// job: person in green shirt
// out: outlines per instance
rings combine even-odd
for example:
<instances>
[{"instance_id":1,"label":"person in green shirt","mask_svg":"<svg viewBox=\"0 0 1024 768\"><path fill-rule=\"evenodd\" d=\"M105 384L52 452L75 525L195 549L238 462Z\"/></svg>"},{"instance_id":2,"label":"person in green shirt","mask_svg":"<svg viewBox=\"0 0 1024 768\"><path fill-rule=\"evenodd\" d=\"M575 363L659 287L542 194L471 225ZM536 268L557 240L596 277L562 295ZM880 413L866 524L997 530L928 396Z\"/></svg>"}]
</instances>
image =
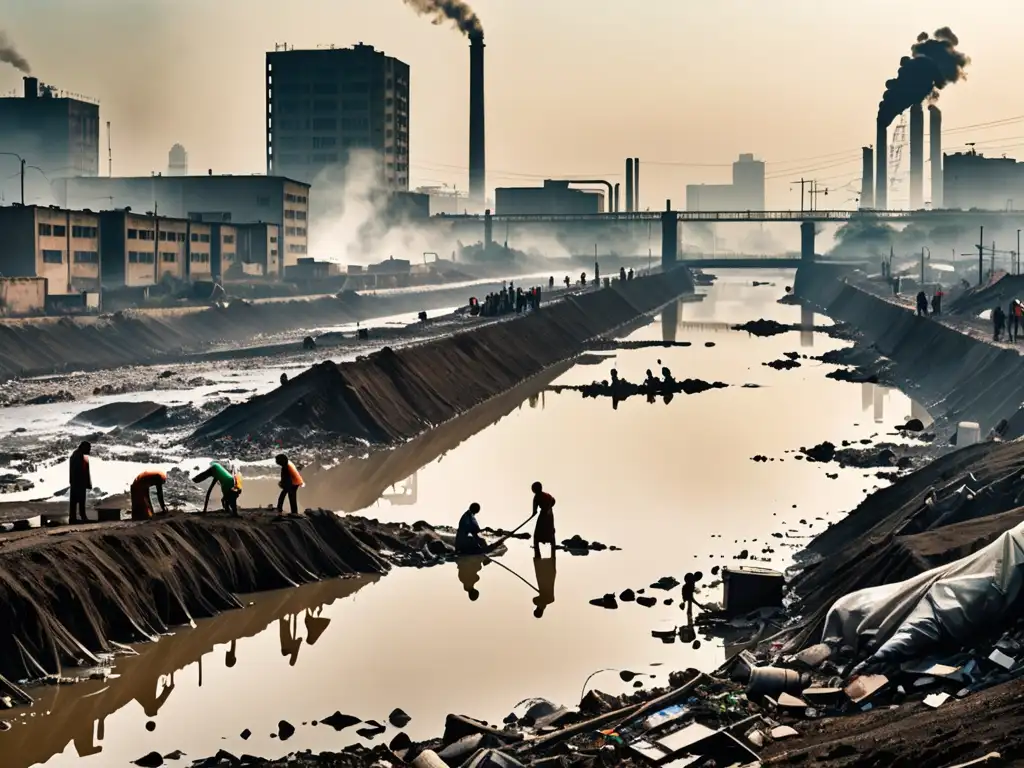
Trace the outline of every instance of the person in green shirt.
<instances>
[{"instance_id":1,"label":"person in green shirt","mask_svg":"<svg viewBox=\"0 0 1024 768\"><path fill-rule=\"evenodd\" d=\"M212 480L206 494L203 510L204 515L207 511L211 494L215 486L220 485L222 493L222 508L235 516L239 516L237 500L241 493L242 482L240 474L233 465L231 472L218 462L211 462L210 468L191 479L198 484L208 480Z\"/></svg>"}]
</instances>

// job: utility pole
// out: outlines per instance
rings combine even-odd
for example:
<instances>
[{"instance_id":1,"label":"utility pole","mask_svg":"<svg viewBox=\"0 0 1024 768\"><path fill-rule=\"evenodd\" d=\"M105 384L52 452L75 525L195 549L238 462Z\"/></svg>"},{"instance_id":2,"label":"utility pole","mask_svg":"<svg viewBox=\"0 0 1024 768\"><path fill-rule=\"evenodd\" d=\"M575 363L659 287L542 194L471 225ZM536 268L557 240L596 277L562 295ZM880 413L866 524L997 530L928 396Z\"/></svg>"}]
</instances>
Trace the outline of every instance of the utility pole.
<instances>
[{"instance_id":1,"label":"utility pole","mask_svg":"<svg viewBox=\"0 0 1024 768\"><path fill-rule=\"evenodd\" d=\"M978 285L981 286L983 282L983 248L984 226L980 226L979 242L977 246L978 250Z\"/></svg>"},{"instance_id":2,"label":"utility pole","mask_svg":"<svg viewBox=\"0 0 1024 768\"><path fill-rule=\"evenodd\" d=\"M791 184L799 184L801 191L801 197L800 210L802 214L804 211L804 196L805 184L808 182L802 178L798 181L792 181Z\"/></svg>"},{"instance_id":3,"label":"utility pole","mask_svg":"<svg viewBox=\"0 0 1024 768\"><path fill-rule=\"evenodd\" d=\"M996 252L996 244L993 240L990 261L990 278L994 276L995 258Z\"/></svg>"},{"instance_id":4,"label":"utility pole","mask_svg":"<svg viewBox=\"0 0 1024 768\"><path fill-rule=\"evenodd\" d=\"M1020 263L1021 249L1020 245L1021 233L1021 229L1017 229L1017 238L1016 261L1015 268L1016 274L1020 275Z\"/></svg>"},{"instance_id":5,"label":"utility pole","mask_svg":"<svg viewBox=\"0 0 1024 768\"><path fill-rule=\"evenodd\" d=\"M25 178L26 162L24 158L19 158L20 162L20 188L21 204L24 208L25 202Z\"/></svg>"},{"instance_id":6,"label":"utility pole","mask_svg":"<svg viewBox=\"0 0 1024 768\"><path fill-rule=\"evenodd\" d=\"M925 259L925 247L922 247L921 251L920 270L920 284L922 288L924 287L926 278Z\"/></svg>"}]
</instances>

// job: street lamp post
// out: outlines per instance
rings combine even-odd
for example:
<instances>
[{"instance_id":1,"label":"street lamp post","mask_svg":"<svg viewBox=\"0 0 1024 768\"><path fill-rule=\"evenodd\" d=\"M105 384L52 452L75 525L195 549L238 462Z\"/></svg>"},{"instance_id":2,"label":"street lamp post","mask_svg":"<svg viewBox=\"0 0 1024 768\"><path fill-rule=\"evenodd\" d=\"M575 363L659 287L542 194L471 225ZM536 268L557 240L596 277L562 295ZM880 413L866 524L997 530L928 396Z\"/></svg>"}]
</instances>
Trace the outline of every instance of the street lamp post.
<instances>
[{"instance_id":1,"label":"street lamp post","mask_svg":"<svg viewBox=\"0 0 1024 768\"><path fill-rule=\"evenodd\" d=\"M923 290L926 280L925 255L927 251L929 261L931 255L930 250L927 246L923 246L921 253L920 278L921 287Z\"/></svg>"}]
</instances>

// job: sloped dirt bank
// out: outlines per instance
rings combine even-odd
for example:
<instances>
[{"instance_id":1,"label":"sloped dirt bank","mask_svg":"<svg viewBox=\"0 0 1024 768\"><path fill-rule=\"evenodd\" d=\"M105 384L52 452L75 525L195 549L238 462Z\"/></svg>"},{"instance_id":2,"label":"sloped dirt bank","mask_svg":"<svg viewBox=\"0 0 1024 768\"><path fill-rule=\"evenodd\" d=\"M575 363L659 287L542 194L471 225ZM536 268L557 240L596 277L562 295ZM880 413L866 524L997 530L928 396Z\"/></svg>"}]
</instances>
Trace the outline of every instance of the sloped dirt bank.
<instances>
[{"instance_id":1,"label":"sloped dirt bank","mask_svg":"<svg viewBox=\"0 0 1024 768\"><path fill-rule=\"evenodd\" d=\"M978 421L984 435L1003 419L1011 419L1018 410L1024 397L1024 358L1015 350L998 347L926 317L917 317L910 309L887 301L858 286L856 275L828 265L812 265L798 270L794 288L797 295L837 321L847 323L859 332L860 340L897 364L891 375L935 417L944 416L952 425L961 420Z\"/></svg>"},{"instance_id":2,"label":"sloped dirt bank","mask_svg":"<svg viewBox=\"0 0 1024 768\"><path fill-rule=\"evenodd\" d=\"M231 301L224 307L170 309L164 310L129 310L99 317L0 320L0 381L12 378L82 370L96 370L132 364L170 362L183 355L201 351L213 344L249 341L255 338L311 327L337 325L389 315L465 304L470 295L494 287L487 285L384 296L364 296L348 292L338 297L255 302Z\"/></svg>"},{"instance_id":3,"label":"sloped dirt bank","mask_svg":"<svg viewBox=\"0 0 1024 768\"><path fill-rule=\"evenodd\" d=\"M242 606L235 594L279 589L328 578L387 572L392 564L416 561L426 543L438 537L431 530L385 525L359 518L342 518L325 511L294 519L277 519L270 513L253 512L236 519L220 515L176 517L148 522L92 525L69 531L39 531L11 534L0 539L0 675L14 679L35 678L81 662L98 663L97 654L112 652L112 642L126 643L153 640L171 627Z\"/></svg>"},{"instance_id":4,"label":"sloped dirt bank","mask_svg":"<svg viewBox=\"0 0 1024 768\"><path fill-rule=\"evenodd\" d=\"M235 453L279 444L300 445L315 437L382 445L409 439L464 412L556 364L584 352L587 341L615 330L693 290L693 281L687 269L677 269L550 304L535 313L396 351L387 348L358 361L340 364L326 362L308 370L272 392L226 409L199 428L188 441L195 447L227 442Z\"/></svg>"}]
</instances>

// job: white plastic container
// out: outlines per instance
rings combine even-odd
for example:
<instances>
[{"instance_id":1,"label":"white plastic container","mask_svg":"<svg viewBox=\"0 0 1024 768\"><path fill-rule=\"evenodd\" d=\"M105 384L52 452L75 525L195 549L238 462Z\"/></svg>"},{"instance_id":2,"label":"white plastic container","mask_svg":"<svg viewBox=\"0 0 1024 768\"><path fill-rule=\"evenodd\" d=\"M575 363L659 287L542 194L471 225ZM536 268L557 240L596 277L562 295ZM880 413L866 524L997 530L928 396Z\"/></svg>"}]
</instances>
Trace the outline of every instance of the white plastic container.
<instances>
[{"instance_id":1,"label":"white plastic container","mask_svg":"<svg viewBox=\"0 0 1024 768\"><path fill-rule=\"evenodd\" d=\"M979 443L981 439L980 425L975 422L959 422L957 430L957 437L956 444L957 448L962 448Z\"/></svg>"}]
</instances>

